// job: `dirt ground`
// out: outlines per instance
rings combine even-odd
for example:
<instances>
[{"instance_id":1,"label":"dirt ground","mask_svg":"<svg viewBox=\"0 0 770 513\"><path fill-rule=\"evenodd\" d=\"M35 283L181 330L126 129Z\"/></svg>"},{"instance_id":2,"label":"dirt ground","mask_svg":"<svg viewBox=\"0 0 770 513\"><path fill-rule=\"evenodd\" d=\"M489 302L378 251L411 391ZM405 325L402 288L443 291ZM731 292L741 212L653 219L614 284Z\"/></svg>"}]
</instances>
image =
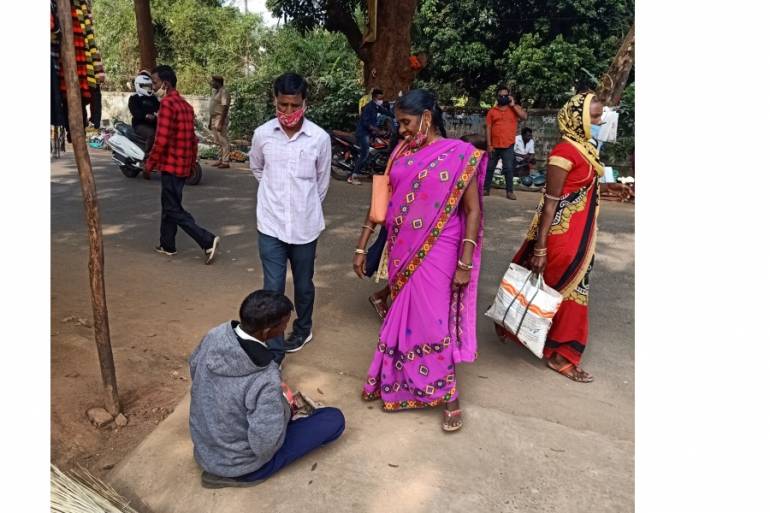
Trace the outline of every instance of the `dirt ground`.
<instances>
[{"instance_id":1,"label":"dirt ground","mask_svg":"<svg viewBox=\"0 0 770 513\"><path fill-rule=\"evenodd\" d=\"M105 151L92 151L105 240L106 284L112 342L121 401L128 426L97 429L88 422L86 410L102 405L101 381L91 325L91 308L88 290L87 242L77 173L70 152L51 164L51 458L63 470L79 464L102 477L146 437L174 408L190 387L187 357L208 329L235 316L241 299L261 284L261 271L256 250L254 180L244 165L221 171L204 165L203 184L185 189L185 205L202 225L223 236L222 253L213 266L203 266L201 250L183 233L178 233L178 255L170 258L152 252L159 228L159 180L124 179ZM633 351L633 206L604 203L602 209L597 260L592 282L592 331L592 343L586 353L587 369L597 376L597 383L581 387L543 370L535 358L516 348L503 347L494 339L491 327L479 316L480 360L467 374L481 386L489 380L517 393L497 406L516 416L541 418L581 430L589 430L613 440L633 441L634 355ZM351 252L368 199L368 186L354 187L334 180L325 207L327 222L316 265L316 309L314 331L319 341L334 340L334 352L313 346L299 353L321 368L353 367L364 373L377 320L365 300L375 284L354 280L350 271ZM518 202L508 202L498 190L486 203L486 237L479 305L493 295L503 269L522 239L537 199L534 193L520 193ZM538 394L542 374L555 392L551 400L544 402ZM480 403L494 402L496 397L470 387L469 398ZM343 349L368 344L360 353Z\"/></svg>"}]
</instances>

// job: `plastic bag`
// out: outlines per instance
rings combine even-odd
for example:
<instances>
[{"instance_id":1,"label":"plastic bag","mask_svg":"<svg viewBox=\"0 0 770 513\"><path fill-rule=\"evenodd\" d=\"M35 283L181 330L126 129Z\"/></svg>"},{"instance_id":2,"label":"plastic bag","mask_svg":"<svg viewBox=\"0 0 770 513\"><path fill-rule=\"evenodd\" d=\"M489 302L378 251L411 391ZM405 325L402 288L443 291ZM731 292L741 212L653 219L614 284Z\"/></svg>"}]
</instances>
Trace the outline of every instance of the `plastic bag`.
<instances>
[{"instance_id":1,"label":"plastic bag","mask_svg":"<svg viewBox=\"0 0 770 513\"><path fill-rule=\"evenodd\" d=\"M560 293L544 283L542 276L512 262L502 280L495 298L494 302L485 314L512 334L535 355L542 359L544 345L554 317L562 301L562 297Z\"/></svg>"}]
</instances>

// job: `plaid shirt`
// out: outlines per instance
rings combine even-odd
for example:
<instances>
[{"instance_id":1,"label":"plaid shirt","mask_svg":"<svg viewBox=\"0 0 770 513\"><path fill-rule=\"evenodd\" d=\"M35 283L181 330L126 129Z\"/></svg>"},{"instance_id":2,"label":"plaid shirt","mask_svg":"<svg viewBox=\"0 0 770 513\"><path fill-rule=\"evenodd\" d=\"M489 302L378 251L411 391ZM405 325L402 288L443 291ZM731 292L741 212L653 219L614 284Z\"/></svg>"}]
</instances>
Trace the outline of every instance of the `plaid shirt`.
<instances>
[{"instance_id":1,"label":"plaid shirt","mask_svg":"<svg viewBox=\"0 0 770 513\"><path fill-rule=\"evenodd\" d=\"M145 165L145 170L149 172L156 169L160 171L183 177L189 176L193 165L197 158L197 138L194 131L194 110L176 90L170 90L160 103L160 108L157 115L157 127L153 147Z\"/></svg>"}]
</instances>

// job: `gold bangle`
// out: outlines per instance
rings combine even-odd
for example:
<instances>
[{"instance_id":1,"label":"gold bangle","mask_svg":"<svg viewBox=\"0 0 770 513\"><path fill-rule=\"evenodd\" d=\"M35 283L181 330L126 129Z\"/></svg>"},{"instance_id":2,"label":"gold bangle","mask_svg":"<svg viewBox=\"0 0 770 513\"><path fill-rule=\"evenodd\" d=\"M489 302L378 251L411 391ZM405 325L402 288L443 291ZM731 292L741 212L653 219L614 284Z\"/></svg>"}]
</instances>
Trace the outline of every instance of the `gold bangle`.
<instances>
[{"instance_id":1,"label":"gold bangle","mask_svg":"<svg viewBox=\"0 0 770 513\"><path fill-rule=\"evenodd\" d=\"M366 255L367 255L368 252L366 250L358 248L357 247L354 251L355 254Z\"/></svg>"},{"instance_id":2,"label":"gold bangle","mask_svg":"<svg viewBox=\"0 0 770 513\"><path fill-rule=\"evenodd\" d=\"M457 265L460 269L468 271L473 269L473 264L466 264L460 260L458 260Z\"/></svg>"},{"instance_id":3,"label":"gold bangle","mask_svg":"<svg viewBox=\"0 0 770 513\"><path fill-rule=\"evenodd\" d=\"M366 225L362 225L362 228L365 229L370 230L373 234L375 230L373 227Z\"/></svg>"},{"instance_id":4,"label":"gold bangle","mask_svg":"<svg viewBox=\"0 0 770 513\"><path fill-rule=\"evenodd\" d=\"M462 240L463 243L467 242L471 243L474 247L475 248L479 247L478 246L477 242L473 240L467 238Z\"/></svg>"}]
</instances>

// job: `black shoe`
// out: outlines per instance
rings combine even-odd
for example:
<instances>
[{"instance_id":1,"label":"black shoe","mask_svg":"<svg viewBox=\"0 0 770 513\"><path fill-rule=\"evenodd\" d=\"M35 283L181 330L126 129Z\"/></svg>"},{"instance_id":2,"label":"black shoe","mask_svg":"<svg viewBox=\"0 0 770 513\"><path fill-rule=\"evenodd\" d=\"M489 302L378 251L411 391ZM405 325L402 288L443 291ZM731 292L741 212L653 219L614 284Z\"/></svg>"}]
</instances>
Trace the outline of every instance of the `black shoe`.
<instances>
[{"instance_id":1,"label":"black shoe","mask_svg":"<svg viewBox=\"0 0 770 513\"><path fill-rule=\"evenodd\" d=\"M204 471L201 476L201 483L204 488L212 489L230 487L251 487L259 484L265 481L264 479L253 481L240 481L236 479L218 476Z\"/></svg>"},{"instance_id":2,"label":"black shoe","mask_svg":"<svg viewBox=\"0 0 770 513\"><path fill-rule=\"evenodd\" d=\"M484 190L483 195L484 196L490 196L490 190Z\"/></svg>"},{"instance_id":3,"label":"black shoe","mask_svg":"<svg viewBox=\"0 0 770 513\"><path fill-rule=\"evenodd\" d=\"M298 351L302 349L305 345L311 341L313 337L312 333L307 334L306 336L295 333L292 333L286 340L284 344L284 349L286 353L293 353Z\"/></svg>"},{"instance_id":4,"label":"black shoe","mask_svg":"<svg viewBox=\"0 0 770 513\"><path fill-rule=\"evenodd\" d=\"M507 192L506 197L509 200L516 200L517 198L515 194L516 193L511 192Z\"/></svg>"},{"instance_id":5,"label":"black shoe","mask_svg":"<svg viewBox=\"0 0 770 513\"><path fill-rule=\"evenodd\" d=\"M159 245L154 248L156 252L170 256L172 256L176 254L176 250L168 250L164 248L160 245Z\"/></svg>"}]
</instances>

